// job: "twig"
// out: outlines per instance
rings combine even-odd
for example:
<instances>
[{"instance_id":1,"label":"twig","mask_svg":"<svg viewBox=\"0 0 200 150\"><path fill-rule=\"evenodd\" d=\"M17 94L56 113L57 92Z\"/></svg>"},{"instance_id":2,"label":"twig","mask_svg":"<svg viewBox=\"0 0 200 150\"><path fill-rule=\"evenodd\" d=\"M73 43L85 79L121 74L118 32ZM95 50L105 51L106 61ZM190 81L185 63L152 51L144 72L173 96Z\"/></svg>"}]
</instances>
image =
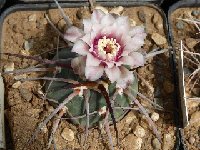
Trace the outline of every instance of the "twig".
<instances>
[{"instance_id":1,"label":"twig","mask_svg":"<svg viewBox=\"0 0 200 150\"><path fill-rule=\"evenodd\" d=\"M161 138L160 133L159 133L155 124L151 119L148 114L144 107L140 104L140 103L130 92L126 90L125 93L125 95L126 93L128 97L132 99L135 104L137 104L142 113L144 114L147 119L148 123L150 124L152 128L154 133L160 142L161 142Z\"/></svg>"},{"instance_id":2,"label":"twig","mask_svg":"<svg viewBox=\"0 0 200 150\"><path fill-rule=\"evenodd\" d=\"M68 16L66 16L63 10L59 4L57 0L54 0L54 1L58 7L59 10L63 18L68 26L72 26L72 23Z\"/></svg>"}]
</instances>

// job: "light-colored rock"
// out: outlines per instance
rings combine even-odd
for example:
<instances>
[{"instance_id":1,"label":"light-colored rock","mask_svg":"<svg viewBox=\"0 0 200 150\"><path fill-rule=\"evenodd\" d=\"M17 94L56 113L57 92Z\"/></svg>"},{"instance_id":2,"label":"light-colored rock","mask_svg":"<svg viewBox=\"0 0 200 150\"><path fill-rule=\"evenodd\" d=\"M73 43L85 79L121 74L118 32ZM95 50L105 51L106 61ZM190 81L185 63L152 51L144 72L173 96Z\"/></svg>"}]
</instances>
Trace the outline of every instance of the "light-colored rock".
<instances>
[{"instance_id":1,"label":"light-colored rock","mask_svg":"<svg viewBox=\"0 0 200 150\"><path fill-rule=\"evenodd\" d=\"M134 133L136 136L141 138L145 136L145 131L143 127L142 129L142 127L138 125L138 127L137 125L134 131Z\"/></svg>"},{"instance_id":2,"label":"light-colored rock","mask_svg":"<svg viewBox=\"0 0 200 150\"><path fill-rule=\"evenodd\" d=\"M101 6L97 6L94 8L102 11L106 14L108 13L108 11L105 7Z\"/></svg>"},{"instance_id":3,"label":"light-colored rock","mask_svg":"<svg viewBox=\"0 0 200 150\"><path fill-rule=\"evenodd\" d=\"M32 94L28 89L24 88L20 88L19 90L21 95L25 100L30 101L32 98Z\"/></svg>"},{"instance_id":4,"label":"light-colored rock","mask_svg":"<svg viewBox=\"0 0 200 150\"><path fill-rule=\"evenodd\" d=\"M29 50L33 47L33 40L28 40L30 41L25 41L24 44L24 49L28 51Z\"/></svg>"},{"instance_id":5,"label":"light-colored rock","mask_svg":"<svg viewBox=\"0 0 200 150\"><path fill-rule=\"evenodd\" d=\"M20 51L22 55L29 56L30 56L30 52L27 50L22 50Z\"/></svg>"},{"instance_id":6,"label":"light-colored rock","mask_svg":"<svg viewBox=\"0 0 200 150\"><path fill-rule=\"evenodd\" d=\"M16 80L24 79L28 76L25 74L19 74L21 75L14 76L15 81Z\"/></svg>"},{"instance_id":7,"label":"light-colored rock","mask_svg":"<svg viewBox=\"0 0 200 150\"><path fill-rule=\"evenodd\" d=\"M194 144L195 142L195 138L194 137L190 137L189 140L189 141L190 144Z\"/></svg>"},{"instance_id":8,"label":"light-colored rock","mask_svg":"<svg viewBox=\"0 0 200 150\"><path fill-rule=\"evenodd\" d=\"M67 128L64 128L61 134L61 135L63 138L64 139L67 141L73 141L74 139L74 132L70 129L66 127Z\"/></svg>"},{"instance_id":9,"label":"light-colored rock","mask_svg":"<svg viewBox=\"0 0 200 150\"><path fill-rule=\"evenodd\" d=\"M192 114L189 122L190 124L199 123L200 126L200 111L197 111Z\"/></svg>"},{"instance_id":10,"label":"light-colored rock","mask_svg":"<svg viewBox=\"0 0 200 150\"><path fill-rule=\"evenodd\" d=\"M66 24L65 20L63 19L61 19L58 23L58 28L61 30L65 28Z\"/></svg>"},{"instance_id":11,"label":"light-colored rock","mask_svg":"<svg viewBox=\"0 0 200 150\"><path fill-rule=\"evenodd\" d=\"M191 48L195 48L193 47L200 42L199 39L187 38L186 37L186 42L185 42L187 46L187 47L191 49Z\"/></svg>"},{"instance_id":12,"label":"light-colored rock","mask_svg":"<svg viewBox=\"0 0 200 150\"><path fill-rule=\"evenodd\" d=\"M173 146L171 145L173 145L172 142L173 144L172 139L172 135L168 133L166 134L164 134L163 143L163 150L171 150Z\"/></svg>"},{"instance_id":13,"label":"light-colored rock","mask_svg":"<svg viewBox=\"0 0 200 150\"><path fill-rule=\"evenodd\" d=\"M155 150L160 150L161 148L161 144L157 138L155 138L154 140L153 138L152 145Z\"/></svg>"},{"instance_id":14,"label":"light-colored rock","mask_svg":"<svg viewBox=\"0 0 200 150\"><path fill-rule=\"evenodd\" d=\"M28 21L36 21L36 14L33 14L28 17Z\"/></svg>"},{"instance_id":15,"label":"light-colored rock","mask_svg":"<svg viewBox=\"0 0 200 150\"><path fill-rule=\"evenodd\" d=\"M11 63L7 63L4 67L4 71L6 72L9 71L13 71L14 69L14 63L13 62L9 62Z\"/></svg>"},{"instance_id":16,"label":"light-colored rock","mask_svg":"<svg viewBox=\"0 0 200 150\"><path fill-rule=\"evenodd\" d=\"M151 37L154 41L155 43L159 45L163 45L163 44L167 43L167 41L165 37L157 33L153 33Z\"/></svg>"},{"instance_id":17,"label":"light-colored rock","mask_svg":"<svg viewBox=\"0 0 200 150\"><path fill-rule=\"evenodd\" d=\"M111 9L110 13L118 15L121 15L124 9L122 6L117 6L119 7L116 7L112 9Z\"/></svg>"},{"instance_id":18,"label":"light-colored rock","mask_svg":"<svg viewBox=\"0 0 200 150\"><path fill-rule=\"evenodd\" d=\"M151 119L155 122L159 120L159 114L155 112L154 111L151 115Z\"/></svg>"},{"instance_id":19,"label":"light-colored rock","mask_svg":"<svg viewBox=\"0 0 200 150\"><path fill-rule=\"evenodd\" d=\"M136 27L136 23L137 24L135 20L131 19L130 20L130 25L134 27L135 25Z\"/></svg>"},{"instance_id":20,"label":"light-colored rock","mask_svg":"<svg viewBox=\"0 0 200 150\"><path fill-rule=\"evenodd\" d=\"M16 82L11 86L16 89L20 87L21 83L22 82L18 81Z\"/></svg>"},{"instance_id":21,"label":"light-colored rock","mask_svg":"<svg viewBox=\"0 0 200 150\"><path fill-rule=\"evenodd\" d=\"M125 139L125 141L123 142L125 149L130 150L140 150L142 146L143 141L142 140L142 139L137 137L132 134L129 134Z\"/></svg>"}]
</instances>

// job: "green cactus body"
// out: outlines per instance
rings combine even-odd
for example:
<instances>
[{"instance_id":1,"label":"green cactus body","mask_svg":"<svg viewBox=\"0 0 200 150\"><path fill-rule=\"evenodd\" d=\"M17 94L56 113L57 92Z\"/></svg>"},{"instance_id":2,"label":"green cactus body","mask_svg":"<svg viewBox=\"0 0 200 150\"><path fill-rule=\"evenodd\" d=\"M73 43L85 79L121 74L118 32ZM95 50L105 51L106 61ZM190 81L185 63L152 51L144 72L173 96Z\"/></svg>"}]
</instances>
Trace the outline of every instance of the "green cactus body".
<instances>
[{"instance_id":1,"label":"green cactus body","mask_svg":"<svg viewBox=\"0 0 200 150\"><path fill-rule=\"evenodd\" d=\"M84 97L79 96L75 96L66 106L68 109L69 114L66 115L69 117L74 117L78 119L72 119L71 118L71 122L81 127L85 127L87 121L86 116L84 117L79 118L79 119L76 117L84 116L86 113L85 105L85 101ZM48 86L47 97L49 99L53 99L54 101L54 106L58 105L60 103L66 98L73 92L73 89L71 89L68 83L53 81L49 86L50 80L46 85L46 90ZM103 95L98 92L91 89L90 88L89 108L89 112L92 113L96 111L98 112L102 107L106 106L106 101ZM54 77L59 78L72 79L80 82L84 80L80 79L78 75L74 74L73 70L71 69L62 68L60 73L59 73ZM71 52L69 49L63 49L58 53L59 57L55 55L55 59L56 58L67 60L63 62L66 63L70 64L71 60L71 58L75 58L76 54ZM118 94L114 102L114 107L129 107L130 105L130 101L127 96L123 94L121 95ZM97 113L95 113L89 116L89 127L93 127L97 126L99 122L103 120L102 116L101 116ZM116 120L120 120L128 111L126 110L113 108L114 114ZM138 82L136 76L134 82L130 85L133 90L132 91L133 96L137 96L138 86ZM113 84L110 84L108 88L109 92L109 97L113 97L112 96L116 90L114 82ZM49 74L50 77L53 77L53 74ZM112 120L110 117L110 121Z\"/></svg>"}]
</instances>

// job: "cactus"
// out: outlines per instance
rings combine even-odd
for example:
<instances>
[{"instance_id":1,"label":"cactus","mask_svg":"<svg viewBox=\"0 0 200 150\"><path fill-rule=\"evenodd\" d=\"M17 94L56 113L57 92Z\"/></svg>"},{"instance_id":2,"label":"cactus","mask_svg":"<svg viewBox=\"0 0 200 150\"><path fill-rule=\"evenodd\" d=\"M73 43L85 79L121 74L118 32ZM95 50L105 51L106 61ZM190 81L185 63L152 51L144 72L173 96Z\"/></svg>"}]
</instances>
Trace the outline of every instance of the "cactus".
<instances>
[{"instance_id":1,"label":"cactus","mask_svg":"<svg viewBox=\"0 0 200 150\"><path fill-rule=\"evenodd\" d=\"M72 123L81 127L85 127L86 125L86 116L84 117L79 118L80 116L84 116L86 114L84 104L85 106L85 100L83 96L75 96L66 106L68 109L68 117L74 117L71 121ZM70 87L69 83L66 83L54 81L50 84L49 80L46 85L47 97L49 99L53 99L55 100L54 105L61 103L69 94L71 94L73 90ZM119 93L114 101L114 106L113 105L114 113L115 119L118 120L122 119L125 114L126 114L128 110L124 110L123 107L128 107L130 106L130 102L127 96L123 94L121 96ZM103 96L103 95L98 92L91 89L90 88L89 108L89 112L92 113L96 111L98 112L102 107L106 106L106 102L104 97ZM82 81L79 76L74 74L74 72L70 69L62 68L60 73L56 74L56 78L61 78L72 79L76 81ZM66 60L66 63L70 63L70 59L76 56L74 52L73 54L70 49L62 49L58 54L59 56L56 55L55 58L58 58ZM102 116L101 116L97 113L92 114L94 115L90 115L89 122L89 127L93 127L98 125L99 122L103 120ZM137 95L138 87L138 83L136 78L133 83L130 85L134 92L132 93L134 97L135 96ZM112 97L115 92L116 88L115 83L111 84L110 83L108 89L109 93L109 97ZM48 74L51 78L54 74ZM118 109L114 109L114 107L119 107L118 108ZM111 121L111 119L109 116L109 120ZM73 119L76 118L78 119Z\"/></svg>"}]
</instances>

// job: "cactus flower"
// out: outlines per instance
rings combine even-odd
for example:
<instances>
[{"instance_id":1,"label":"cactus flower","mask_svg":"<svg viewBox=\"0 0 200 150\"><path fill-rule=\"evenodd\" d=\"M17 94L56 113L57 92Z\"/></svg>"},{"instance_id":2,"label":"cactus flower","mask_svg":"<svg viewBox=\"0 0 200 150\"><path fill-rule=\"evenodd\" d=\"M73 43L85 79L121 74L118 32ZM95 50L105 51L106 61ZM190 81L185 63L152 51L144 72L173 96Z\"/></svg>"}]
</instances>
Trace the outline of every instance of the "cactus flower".
<instances>
[{"instance_id":1,"label":"cactus flower","mask_svg":"<svg viewBox=\"0 0 200 150\"><path fill-rule=\"evenodd\" d=\"M129 19L127 16L114 16L111 14L106 14L100 10L94 10L92 14L90 19L83 19L83 25L84 29L82 30L72 25L66 32L64 36L65 39L74 43L72 51L80 55L72 60L71 64L74 72L80 75L85 75L86 79L92 81L96 81L104 75L106 75L112 83L117 82L116 86L123 89L126 88L129 83L133 82L134 78L133 73L126 68L127 65L131 68L136 68L140 66L143 66L145 62L145 58L141 51L141 48L144 43L144 39L146 38L146 34L142 26L130 26Z\"/></svg>"}]
</instances>

